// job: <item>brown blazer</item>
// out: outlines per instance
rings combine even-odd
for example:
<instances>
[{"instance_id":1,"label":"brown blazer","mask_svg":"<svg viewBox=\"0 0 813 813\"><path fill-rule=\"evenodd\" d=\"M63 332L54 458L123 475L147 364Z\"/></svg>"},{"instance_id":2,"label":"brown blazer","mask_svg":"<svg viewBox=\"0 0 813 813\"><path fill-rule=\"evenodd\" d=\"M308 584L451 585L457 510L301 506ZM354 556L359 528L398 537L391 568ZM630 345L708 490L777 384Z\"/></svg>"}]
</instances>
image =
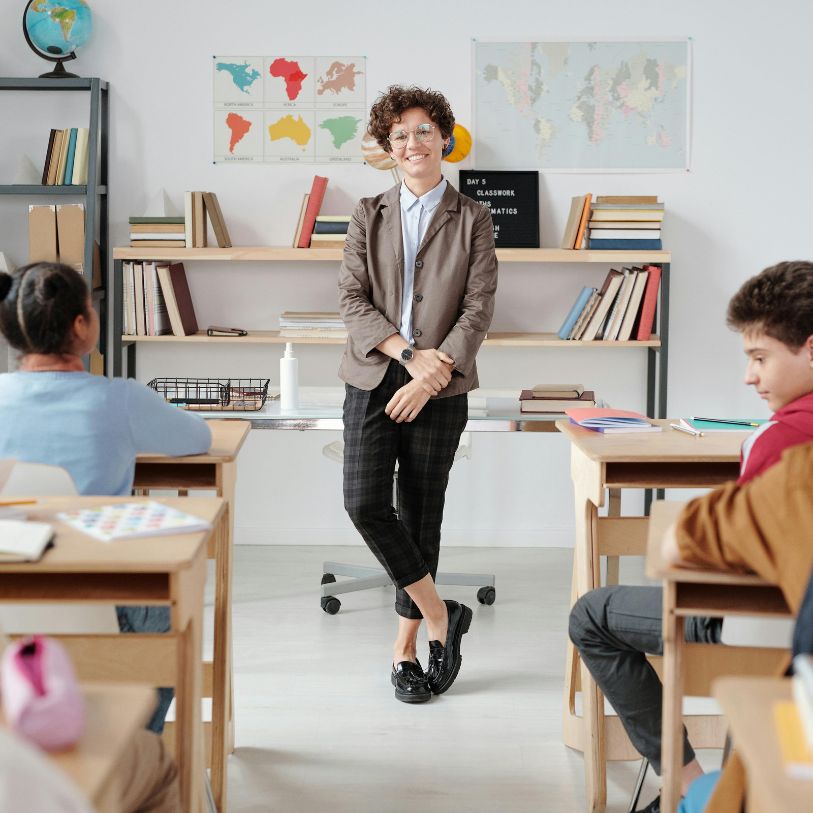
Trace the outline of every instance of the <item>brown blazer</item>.
<instances>
[{"instance_id":1,"label":"brown blazer","mask_svg":"<svg viewBox=\"0 0 813 813\"><path fill-rule=\"evenodd\" d=\"M467 392L479 386L475 358L492 320L497 282L497 264L491 216L487 208L462 195L448 184L416 255L413 297L413 332L416 349L438 348L455 360L452 382L436 397L445 397ZM339 371L340 378L358 389L373 390L382 380L391 358L375 349L379 343L400 330L403 283L403 245L399 184L379 196L361 199L350 222L338 281L340 313L348 330L348 340Z\"/></svg>"}]
</instances>

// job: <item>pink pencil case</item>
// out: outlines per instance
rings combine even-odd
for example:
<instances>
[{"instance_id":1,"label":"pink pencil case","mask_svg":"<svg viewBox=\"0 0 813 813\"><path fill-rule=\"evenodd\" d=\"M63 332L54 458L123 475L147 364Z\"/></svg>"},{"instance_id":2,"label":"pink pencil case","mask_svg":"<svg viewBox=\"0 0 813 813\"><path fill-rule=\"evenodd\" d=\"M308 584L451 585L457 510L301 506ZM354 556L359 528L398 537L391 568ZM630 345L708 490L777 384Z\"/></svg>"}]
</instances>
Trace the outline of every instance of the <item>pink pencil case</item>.
<instances>
[{"instance_id":1,"label":"pink pencil case","mask_svg":"<svg viewBox=\"0 0 813 813\"><path fill-rule=\"evenodd\" d=\"M59 750L75 744L83 733L85 718L84 700L78 685L73 665L66 651L60 643L51 638L35 635L10 644L3 653L0 663L0 688L2 692L2 704L7 724L27 739L47 750Z\"/></svg>"}]
</instances>

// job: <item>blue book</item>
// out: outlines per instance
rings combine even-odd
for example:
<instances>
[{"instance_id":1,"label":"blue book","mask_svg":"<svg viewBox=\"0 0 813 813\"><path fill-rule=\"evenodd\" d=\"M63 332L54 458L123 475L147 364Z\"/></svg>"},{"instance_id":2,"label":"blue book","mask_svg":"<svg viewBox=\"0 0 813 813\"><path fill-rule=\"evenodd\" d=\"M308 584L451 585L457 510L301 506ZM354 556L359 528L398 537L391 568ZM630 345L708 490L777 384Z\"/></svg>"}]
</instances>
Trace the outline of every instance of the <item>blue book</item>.
<instances>
[{"instance_id":1,"label":"blue book","mask_svg":"<svg viewBox=\"0 0 813 813\"><path fill-rule=\"evenodd\" d=\"M597 239L591 238L588 242L588 249L633 250L662 250L662 241L659 239Z\"/></svg>"},{"instance_id":2,"label":"blue book","mask_svg":"<svg viewBox=\"0 0 813 813\"><path fill-rule=\"evenodd\" d=\"M595 289L591 287L584 287L568 313L557 334L560 339L567 339L578 318Z\"/></svg>"},{"instance_id":3,"label":"blue book","mask_svg":"<svg viewBox=\"0 0 813 813\"><path fill-rule=\"evenodd\" d=\"M314 228L314 234L345 234L348 232L349 222L321 222L317 219Z\"/></svg>"},{"instance_id":4,"label":"blue book","mask_svg":"<svg viewBox=\"0 0 813 813\"><path fill-rule=\"evenodd\" d=\"M77 128L71 128L69 138L68 148L66 156L65 171L64 179L63 183L67 185L72 185L73 168L75 156L77 133Z\"/></svg>"}]
</instances>

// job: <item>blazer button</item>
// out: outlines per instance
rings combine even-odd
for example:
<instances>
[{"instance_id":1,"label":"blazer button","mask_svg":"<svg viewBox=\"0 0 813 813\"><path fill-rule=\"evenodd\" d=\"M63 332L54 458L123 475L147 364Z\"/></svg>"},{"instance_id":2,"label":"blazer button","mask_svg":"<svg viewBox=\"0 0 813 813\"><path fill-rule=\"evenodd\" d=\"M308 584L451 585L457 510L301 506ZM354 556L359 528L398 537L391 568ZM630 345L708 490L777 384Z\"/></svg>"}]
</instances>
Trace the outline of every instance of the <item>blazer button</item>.
<instances>
[{"instance_id":1,"label":"blazer button","mask_svg":"<svg viewBox=\"0 0 813 813\"><path fill-rule=\"evenodd\" d=\"M422 259L417 259L415 262L415 268L419 269L423 267L424 264Z\"/></svg>"},{"instance_id":2,"label":"blazer button","mask_svg":"<svg viewBox=\"0 0 813 813\"><path fill-rule=\"evenodd\" d=\"M423 298L423 295L418 293L414 295L414 300L417 302L421 302Z\"/></svg>"},{"instance_id":3,"label":"blazer button","mask_svg":"<svg viewBox=\"0 0 813 813\"><path fill-rule=\"evenodd\" d=\"M413 332L414 336L418 338L422 335L422 331L419 329L415 329Z\"/></svg>"}]
</instances>

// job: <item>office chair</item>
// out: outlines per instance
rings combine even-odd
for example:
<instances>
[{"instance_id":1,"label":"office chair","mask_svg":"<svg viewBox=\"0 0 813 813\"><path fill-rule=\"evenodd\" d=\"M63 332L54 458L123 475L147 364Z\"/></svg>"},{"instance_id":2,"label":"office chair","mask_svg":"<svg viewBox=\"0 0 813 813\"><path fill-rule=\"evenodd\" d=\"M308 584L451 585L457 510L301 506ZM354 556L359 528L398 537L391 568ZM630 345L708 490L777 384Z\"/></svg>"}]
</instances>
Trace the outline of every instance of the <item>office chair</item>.
<instances>
[{"instance_id":1,"label":"office chair","mask_svg":"<svg viewBox=\"0 0 813 813\"><path fill-rule=\"evenodd\" d=\"M21 634L48 633L118 633L119 629L114 606L105 604L67 606L63 604L38 604L32 605L0 604L0 625L6 633ZM48 496L77 496L78 492L70 475L65 469L57 466L9 460L0 460L0 498Z\"/></svg>"},{"instance_id":2,"label":"office chair","mask_svg":"<svg viewBox=\"0 0 813 813\"><path fill-rule=\"evenodd\" d=\"M327 613L332 615L338 613L342 603L336 596L342 594L391 585L391 580L382 567L374 566L365 566L327 561L323 563L323 573L321 579L321 607ZM436 585L478 586L477 598L480 604L492 605L496 599L495 578L494 574L472 574L449 572L437 572L435 580ZM325 457L339 463L343 463L344 443L340 440L326 445L322 450ZM471 443L463 440L456 450L453 463L464 457L471 458ZM393 505L397 517L398 511L398 491L397 484L398 472L396 467L393 480ZM336 581L336 575L349 576L349 580L341 582Z\"/></svg>"}]
</instances>

